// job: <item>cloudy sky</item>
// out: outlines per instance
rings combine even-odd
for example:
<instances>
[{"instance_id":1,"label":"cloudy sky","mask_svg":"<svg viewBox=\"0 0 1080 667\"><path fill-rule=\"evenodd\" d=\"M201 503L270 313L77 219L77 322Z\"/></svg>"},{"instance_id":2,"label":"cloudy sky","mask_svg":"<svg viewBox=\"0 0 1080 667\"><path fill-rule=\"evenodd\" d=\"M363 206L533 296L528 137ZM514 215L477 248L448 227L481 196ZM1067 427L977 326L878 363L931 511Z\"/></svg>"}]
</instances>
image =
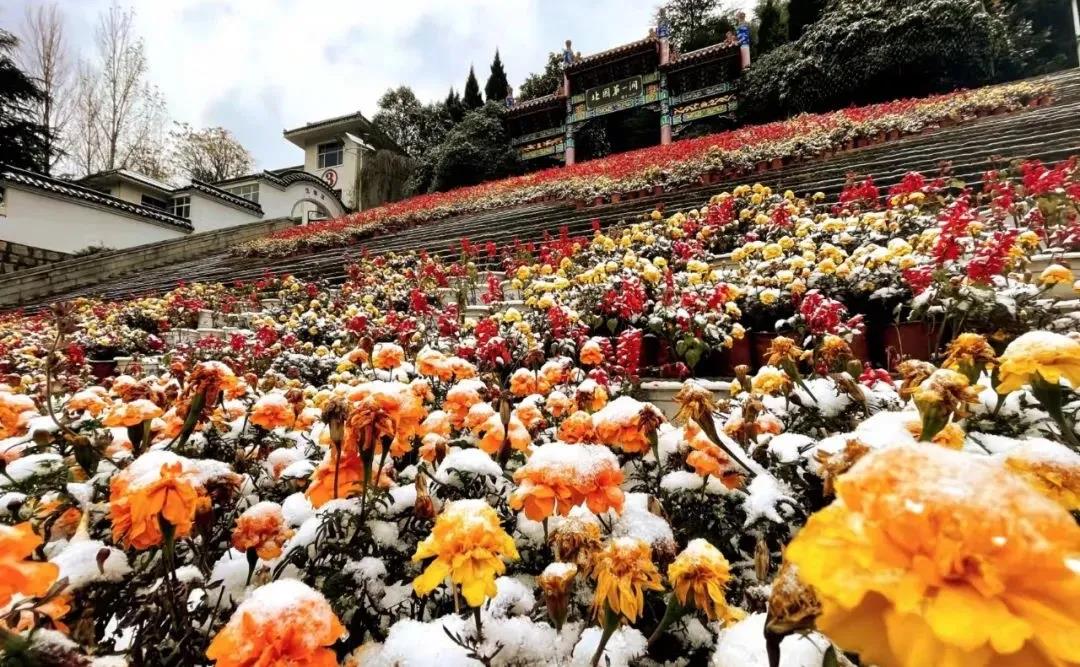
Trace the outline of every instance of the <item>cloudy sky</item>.
<instances>
[{"instance_id":1,"label":"cloudy sky","mask_svg":"<svg viewBox=\"0 0 1080 667\"><path fill-rule=\"evenodd\" d=\"M461 91L470 65L475 65L482 89L496 47L500 52L512 85L518 86L527 74L541 68L549 51L555 50L569 37L584 55L645 36L656 0L125 0L120 6L134 6L138 30L145 40L152 79L166 95L171 117L197 126L220 125L232 130L254 155L259 168L274 168L301 163L301 151L280 137L283 129L358 110L371 117L380 94L392 85L409 84L423 100L443 98L452 84ZM97 17L113 0L56 0L65 17L71 49L75 57L89 57ZM0 0L0 26L19 35L26 7L46 0ZM734 4L752 4L741 0L728 0Z\"/></svg>"}]
</instances>

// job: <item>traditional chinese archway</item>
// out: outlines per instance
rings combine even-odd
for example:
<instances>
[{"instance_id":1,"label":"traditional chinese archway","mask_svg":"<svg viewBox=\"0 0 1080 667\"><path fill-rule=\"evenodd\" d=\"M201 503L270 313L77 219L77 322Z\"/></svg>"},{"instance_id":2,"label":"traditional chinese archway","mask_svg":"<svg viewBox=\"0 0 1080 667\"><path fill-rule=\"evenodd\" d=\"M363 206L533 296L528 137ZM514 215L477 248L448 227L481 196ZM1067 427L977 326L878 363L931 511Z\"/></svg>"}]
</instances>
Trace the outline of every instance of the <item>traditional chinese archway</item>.
<instances>
[{"instance_id":1,"label":"traditional chinese archway","mask_svg":"<svg viewBox=\"0 0 1080 667\"><path fill-rule=\"evenodd\" d=\"M715 124L719 120L733 125L738 102L735 93L735 83L740 71L738 45L718 44L683 54L673 53L666 37L651 32L647 38L583 58L567 56L563 85L554 93L515 104L508 109L505 122L513 144L522 160L538 163L562 160L568 165L575 162L575 132L592 119L641 108L657 112L659 121L659 143L666 144L688 127L701 121Z\"/></svg>"}]
</instances>

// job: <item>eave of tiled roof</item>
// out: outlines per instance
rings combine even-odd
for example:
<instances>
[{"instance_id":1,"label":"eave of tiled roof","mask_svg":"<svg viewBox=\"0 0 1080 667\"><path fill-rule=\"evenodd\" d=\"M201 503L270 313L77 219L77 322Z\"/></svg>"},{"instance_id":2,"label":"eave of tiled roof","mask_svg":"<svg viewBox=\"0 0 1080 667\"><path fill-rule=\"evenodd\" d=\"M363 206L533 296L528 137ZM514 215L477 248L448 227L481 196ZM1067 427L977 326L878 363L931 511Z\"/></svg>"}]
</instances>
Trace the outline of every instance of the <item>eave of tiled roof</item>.
<instances>
[{"instance_id":1,"label":"eave of tiled roof","mask_svg":"<svg viewBox=\"0 0 1080 667\"><path fill-rule=\"evenodd\" d=\"M666 64L661 65L660 69L667 71L668 70L676 69L719 57L729 56L733 57L738 54L739 46L729 46L723 43L719 43L681 54Z\"/></svg>"},{"instance_id":2,"label":"eave of tiled roof","mask_svg":"<svg viewBox=\"0 0 1080 667\"><path fill-rule=\"evenodd\" d=\"M260 205L247 199L240 197L213 185L192 178L190 186L176 190L177 193L193 190L203 193L222 200L227 203L239 208L245 209L260 216L264 214Z\"/></svg>"},{"instance_id":3,"label":"eave of tiled roof","mask_svg":"<svg viewBox=\"0 0 1080 667\"><path fill-rule=\"evenodd\" d=\"M112 208L125 213L189 231L193 229L191 221L158 209L123 200L77 184L52 178L44 175L6 165L0 165L0 181L17 187L25 187L43 191L51 195L104 207Z\"/></svg>"},{"instance_id":4,"label":"eave of tiled roof","mask_svg":"<svg viewBox=\"0 0 1080 667\"><path fill-rule=\"evenodd\" d=\"M618 46L592 55L586 56L567 66L566 70L569 74L584 69L588 67L610 61L632 53L646 51L651 47L655 50L658 40L655 36L649 36L643 39Z\"/></svg>"},{"instance_id":5,"label":"eave of tiled roof","mask_svg":"<svg viewBox=\"0 0 1080 667\"><path fill-rule=\"evenodd\" d=\"M552 93L550 94L518 102L507 110L508 115L518 115L544 108L558 108L564 105L566 97Z\"/></svg>"}]
</instances>

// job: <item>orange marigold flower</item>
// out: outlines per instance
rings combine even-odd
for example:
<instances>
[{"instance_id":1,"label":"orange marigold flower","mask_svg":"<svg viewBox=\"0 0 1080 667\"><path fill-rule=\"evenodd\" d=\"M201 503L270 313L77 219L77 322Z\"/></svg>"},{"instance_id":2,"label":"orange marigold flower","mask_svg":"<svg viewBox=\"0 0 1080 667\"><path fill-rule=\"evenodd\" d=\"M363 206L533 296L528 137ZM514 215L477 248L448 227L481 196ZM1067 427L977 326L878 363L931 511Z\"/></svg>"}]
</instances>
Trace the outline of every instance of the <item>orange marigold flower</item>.
<instances>
[{"instance_id":1,"label":"orange marigold flower","mask_svg":"<svg viewBox=\"0 0 1080 667\"><path fill-rule=\"evenodd\" d=\"M602 347L599 341L595 338L590 338L582 344L579 355L579 359L580 363L586 366L597 366L603 363L604 359L604 355Z\"/></svg>"},{"instance_id":2,"label":"orange marigold flower","mask_svg":"<svg viewBox=\"0 0 1080 667\"><path fill-rule=\"evenodd\" d=\"M478 607L496 594L495 578L506 571L504 559L517 560L519 556L513 540L501 527L498 515L484 500L466 499L450 503L436 519L431 534L419 544L412 560L418 562L434 557L423 573L414 579L413 586L417 595L426 596L449 577L453 583L462 587L462 593L470 607Z\"/></svg>"},{"instance_id":3,"label":"orange marigold flower","mask_svg":"<svg viewBox=\"0 0 1080 667\"><path fill-rule=\"evenodd\" d=\"M476 366L466 360L456 356L451 356L447 361L453 372L454 379L461 380L475 378L477 374Z\"/></svg>"},{"instance_id":4,"label":"orange marigold flower","mask_svg":"<svg viewBox=\"0 0 1080 667\"><path fill-rule=\"evenodd\" d=\"M29 396L11 393L7 391L0 391L0 439L7 438L23 434L29 419L38 416L36 405Z\"/></svg>"},{"instance_id":5,"label":"orange marigold flower","mask_svg":"<svg viewBox=\"0 0 1080 667\"><path fill-rule=\"evenodd\" d=\"M296 579L280 579L257 589L240 605L228 622L214 638L205 655L219 667L268 667L272 665L290 665L309 667L336 667L338 663L334 652L329 647L345 634L344 628L324 596Z\"/></svg>"},{"instance_id":6,"label":"orange marigold flower","mask_svg":"<svg viewBox=\"0 0 1080 667\"><path fill-rule=\"evenodd\" d=\"M15 594L30 596L40 596L47 592L57 578L60 569L55 564L44 562L35 562L27 560L42 543L42 539L35 534L29 521L12 526L0 525L0 608L6 606Z\"/></svg>"},{"instance_id":7,"label":"orange marigold flower","mask_svg":"<svg viewBox=\"0 0 1080 667\"><path fill-rule=\"evenodd\" d=\"M593 415L593 422L599 441L610 446L617 447L629 454L648 452L651 445L649 437L664 420L662 413L652 404L641 402L628 396L621 396Z\"/></svg>"},{"instance_id":8,"label":"orange marigold flower","mask_svg":"<svg viewBox=\"0 0 1080 667\"><path fill-rule=\"evenodd\" d=\"M106 390L101 387L94 386L82 390L72 395L65 405L66 409L73 412L84 411L88 412L91 416L96 417L109 405Z\"/></svg>"},{"instance_id":9,"label":"orange marigold flower","mask_svg":"<svg viewBox=\"0 0 1080 667\"><path fill-rule=\"evenodd\" d=\"M800 579L815 589L823 607L816 626L843 649L858 652L863 662L888 667L927 665L1044 666L1080 663L1080 574L1074 562L1080 550L1080 529L1066 510L1045 497L989 459L927 445L907 444L870 452L836 482L837 499L812 517L787 548L785 557L797 566Z\"/></svg>"},{"instance_id":10,"label":"orange marigold flower","mask_svg":"<svg viewBox=\"0 0 1080 667\"><path fill-rule=\"evenodd\" d=\"M555 442L535 448L525 465L515 471L514 478L518 485L510 497L510 506L514 509L523 509L527 517L534 521L542 521L554 513L566 516L573 507L584 504L594 513L599 514L611 509L621 513L625 496L620 486L624 478L617 459L609 448L599 445L579 445Z\"/></svg>"},{"instance_id":11,"label":"orange marigold flower","mask_svg":"<svg viewBox=\"0 0 1080 667\"><path fill-rule=\"evenodd\" d=\"M237 519L232 535L232 546L241 551L255 549L258 557L264 560L270 560L280 555L284 543L294 532L286 526L281 506L274 502L262 501L245 510Z\"/></svg>"},{"instance_id":12,"label":"orange marigold flower","mask_svg":"<svg viewBox=\"0 0 1080 667\"><path fill-rule=\"evenodd\" d=\"M450 388L444 401L442 407L450 416L453 426L458 429L463 428L466 416L471 408L482 401L480 390L485 387L480 381L473 379L468 379L459 382Z\"/></svg>"},{"instance_id":13,"label":"orange marigold flower","mask_svg":"<svg viewBox=\"0 0 1080 667\"><path fill-rule=\"evenodd\" d=\"M510 392L515 396L519 397L524 397L537 392L538 386L537 377L534 372L523 368L519 368L510 376Z\"/></svg>"},{"instance_id":14,"label":"orange marigold flower","mask_svg":"<svg viewBox=\"0 0 1080 667\"><path fill-rule=\"evenodd\" d=\"M372 364L377 369L390 370L398 367L403 363L405 354L403 349L399 345L392 343L379 343L374 346L372 357Z\"/></svg>"},{"instance_id":15,"label":"orange marigold flower","mask_svg":"<svg viewBox=\"0 0 1080 667\"><path fill-rule=\"evenodd\" d=\"M284 394L274 392L265 394L254 403L249 419L251 423L267 430L271 430L278 427L291 428L296 420L292 405L288 401Z\"/></svg>"},{"instance_id":16,"label":"orange marigold flower","mask_svg":"<svg viewBox=\"0 0 1080 667\"><path fill-rule=\"evenodd\" d=\"M528 429L520 419L515 411L511 416L506 427L506 438L514 451L527 452L531 449L532 443L532 437Z\"/></svg>"},{"instance_id":17,"label":"orange marigold flower","mask_svg":"<svg viewBox=\"0 0 1080 667\"><path fill-rule=\"evenodd\" d=\"M702 476L712 476L721 480L727 488L736 488L741 485L740 468L732 464L730 459L724 451L705 434L696 422L690 420L684 429L684 440L692 451L687 455L687 464L694 468L695 473Z\"/></svg>"},{"instance_id":18,"label":"orange marigold flower","mask_svg":"<svg viewBox=\"0 0 1080 667\"><path fill-rule=\"evenodd\" d=\"M547 396L544 404L549 413L557 419L563 415L568 413L574 408L574 404L562 391L552 391Z\"/></svg>"},{"instance_id":19,"label":"orange marigold flower","mask_svg":"<svg viewBox=\"0 0 1080 667\"><path fill-rule=\"evenodd\" d=\"M494 456L500 452L506 439L506 430L500 416L492 411L488 417L481 423L472 429L474 434L478 438L477 446L489 455Z\"/></svg>"},{"instance_id":20,"label":"orange marigold flower","mask_svg":"<svg viewBox=\"0 0 1080 667\"><path fill-rule=\"evenodd\" d=\"M349 394L349 398L352 403L346 429L346 442L356 444L356 440L349 439L359 436L359 427L367 425L367 420L374 419L378 436L392 436L391 455L400 456L411 450L414 438L421 434L421 423L427 415L423 402L410 386L402 383L374 381L360 385ZM375 418L380 414L385 414L389 421ZM369 404L363 402L370 398Z\"/></svg>"},{"instance_id":21,"label":"orange marigold flower","mask_svg":"<svg viewBox=\"0 0 1080 667\"><path fill-rule=\"evenodd\" d=\"M419 374L426 377L437 377L442 381L446 382L453 378L454 370L443 353L429 347L426 347L417 353L415 361L416 365L416 369Z\"/></svg>"},{"instance_id":22,"label":"orange marigold flower","mask_svg":"<svg viewBox=\"0 0 1080 667\"><path fill-rule=\"evenodd\" d=\"M434 433L444 437L451 436L452 426L449 414L442 410L435 410L430 412L421 425L421 430L422 434L426 435Z\"/></svg>"},{"instance_id":23,"label":"orange marigold flower","mask_svg":"<svg viewBox=\"0 0 1080 667\"><path fill-rule=\"evenodd\" d=\"M740 610L729 606L724 595L724 590L730 578L730 564L717 548L704 539L699 538L691 541L683 551L679 554L668 568L668 578L672 585L679 603L684 607L692 607L704 612L710 621L721 621L727 624L740 620L746 615Z\"/></svg>"},{"instance_id":24,"label":"orange marigold flower","mask_svg":"<svg viewBox=\"0 0 1080 667\"><path fill-rule=\"evenodd\" d=\"M197 511L209 507L209 499L204 495L202 485L196 477L196 468L190 460L167 451L157 450L145 453L112 478L110 485L110 510L113 526L113 539L135 549L146 549L162 543L161 521L168 522L174 528L176 537L186 537L190 533Z\"/></svg>"},{"instance_id":25,"label":"orange marigold flower","mask_svg":"<svg viewBox=\"0 0 1080 667\"><path fill-rule=\"evenodd\" d=\"M589 413L582 410L580 410L571 414L559 427L557 434L559 439L565 442L571 443L596 442L597 439L592 417Z\"/></svg>"},{"instance_id":26,"label":"orange marigold flower","mask_svg":"<svg viewBox=\"0 0 1080 667\"><path fill-rule=\"evenodd\" d=\"M578 386L575 392L575 401L579 409L586 410L594 412L603 408L608 403L608 393L605 387L591 379L587 379Z\"/></svg>"},{"instance_id":27,"label":"orange marigold flower","mask_svg":"<svg viewBox=\"0 0 1080 667\"><path fill-rule=\"evenodd\" d=\"M543 426L544 418L542 413L535 403L529 402L521 402L513 411L512 416L517 418L530 431Z\"/></svg>"},{"instance_id":28,"label":"orange marigold flower","mask_svg":"<svg viewBox=\"0 0 1080 667\"><path fill-rule=\"evenodd\" d=\"M568 358L564 358L553 359L546 362L541 366L538 377L539 383L539 391L542 393L547 393L553 388L569 381L571 363Z\"/></svg>"},{"instance_id":29,"label":"orange marigold flower","mask_svg":"<svg viewBox=\"0 0 1080 667\"><path fill-rule=\"evenodd\" d=\"M313 507L318 508L334 498L345 498L363 491L364 464L358 452L345 449L340 458L332 448L326 454L324 458L314 470L306 494Z\"/></svg>"},{"instance_id":30,"label":"orange marigold flower","mask_svg":"<svg viewBox=\"0 0 1080 667\"><path fill-rule=\"evenodd\" d=\"M621 537L613 540L596 555L592 572L597 584L593 605L594 613L599 620L603 618L605 606L630 623L635 622L643 610L645 590L663 590L660 574L651 559L651 549L648 543L640 539L631 537Z\"/></svg>"}]
</instances>

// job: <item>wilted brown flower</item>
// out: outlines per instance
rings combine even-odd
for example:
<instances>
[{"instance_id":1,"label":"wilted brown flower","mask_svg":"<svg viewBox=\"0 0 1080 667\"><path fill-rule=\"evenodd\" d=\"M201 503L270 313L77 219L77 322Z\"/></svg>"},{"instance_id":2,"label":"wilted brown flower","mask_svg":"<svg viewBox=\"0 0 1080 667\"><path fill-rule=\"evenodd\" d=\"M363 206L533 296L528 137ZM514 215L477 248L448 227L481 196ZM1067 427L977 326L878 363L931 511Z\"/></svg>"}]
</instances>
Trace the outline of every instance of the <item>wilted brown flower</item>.
<instances>
[{"instance_id":1,"label":"wilted brown flower","mask_svg":"<svg viewBox=\"0 0 1080 667\"><path fill-rule=\"evenodd\" d=\"M777 336L772 340L767 353L766 365L778 366L785 360L796 363L804 356L804 351L796 345L795 341L790 338L783 336Z\"/></svg>"},{"instance_id":2,"label":"wilted brown flower","mask_svg":"<svg viewBox=\"0 0 1080 667\"><path fill-rule=\"evenodd\" d=\"M813 629L815 618L821 613L821 605L811 587L801 582L797 574L797 567L785 560L772 583L766 622L766 631L775 635L784 636L795 632Z\"/></svg>"},{"instance_id":3,"label":"wilted brown flower","mask_svg":"<svg viewBox=\"0 0 1080 667\"><path fill-rule=\"evenodd\" d=\"M583 574L591 571L593 556L601 549L601 534L599 525L595 522L582 519L575 516L570 516L559 524L550 534L548 540L552 547L556 559L563 562L574 563Z\"/></svg>"},{"instance_id":4,"label":"wilted brown flower","mask_svg":"<svg viewBox=\"0 0 1080 667\"><path fill-rule=\"evenodd\" d=\"M560 631L567 618L569 595L575 578L579 568L572 563L560 562L553 562L548 565L538 578L537 582L543 593L547 611L557 631Z\"/></svg>"},{"instance_id":5,"label":"wilted brown flower","mask_svg":"<svg viewBox=\"0 0 1080 667\"><path fill-rule=\"evenodd\" d=\"M853 438L848 440L840 451L833 453L829 453L819 449L814 454L815 459L821 467L818 474L823 480L825 494L829 496L834 495L835 480L841 475L846 472L866 454L870 451L869 447L857 439Z\"/></svg>"},{"instance_id":6,"label":"wilted brown flower","mask_svg":"<svg viewBox=\"0 0 1080 667\"><path fill-rule=\"evenodd\" d=\"M901 378L901 385L899 391L900 396L905 399L909 398L917 387L934 373L936 367L928 362L912 359L901 362L897 367L897 371Z\"/></svg>"},{"instance_id":7,"label":"wilted brown flower","mask_svg":"<svg viewBox=\"0 0 1080 667\"><path fill-rule=\"evenodd\" d=\"M682 386L673 399L680 405L674 421L685 424L691 420L700 422L707 416L711 417L716 408L714 397L710 391L700 384L688 379Z\"/></svg>"}]
</instances>

